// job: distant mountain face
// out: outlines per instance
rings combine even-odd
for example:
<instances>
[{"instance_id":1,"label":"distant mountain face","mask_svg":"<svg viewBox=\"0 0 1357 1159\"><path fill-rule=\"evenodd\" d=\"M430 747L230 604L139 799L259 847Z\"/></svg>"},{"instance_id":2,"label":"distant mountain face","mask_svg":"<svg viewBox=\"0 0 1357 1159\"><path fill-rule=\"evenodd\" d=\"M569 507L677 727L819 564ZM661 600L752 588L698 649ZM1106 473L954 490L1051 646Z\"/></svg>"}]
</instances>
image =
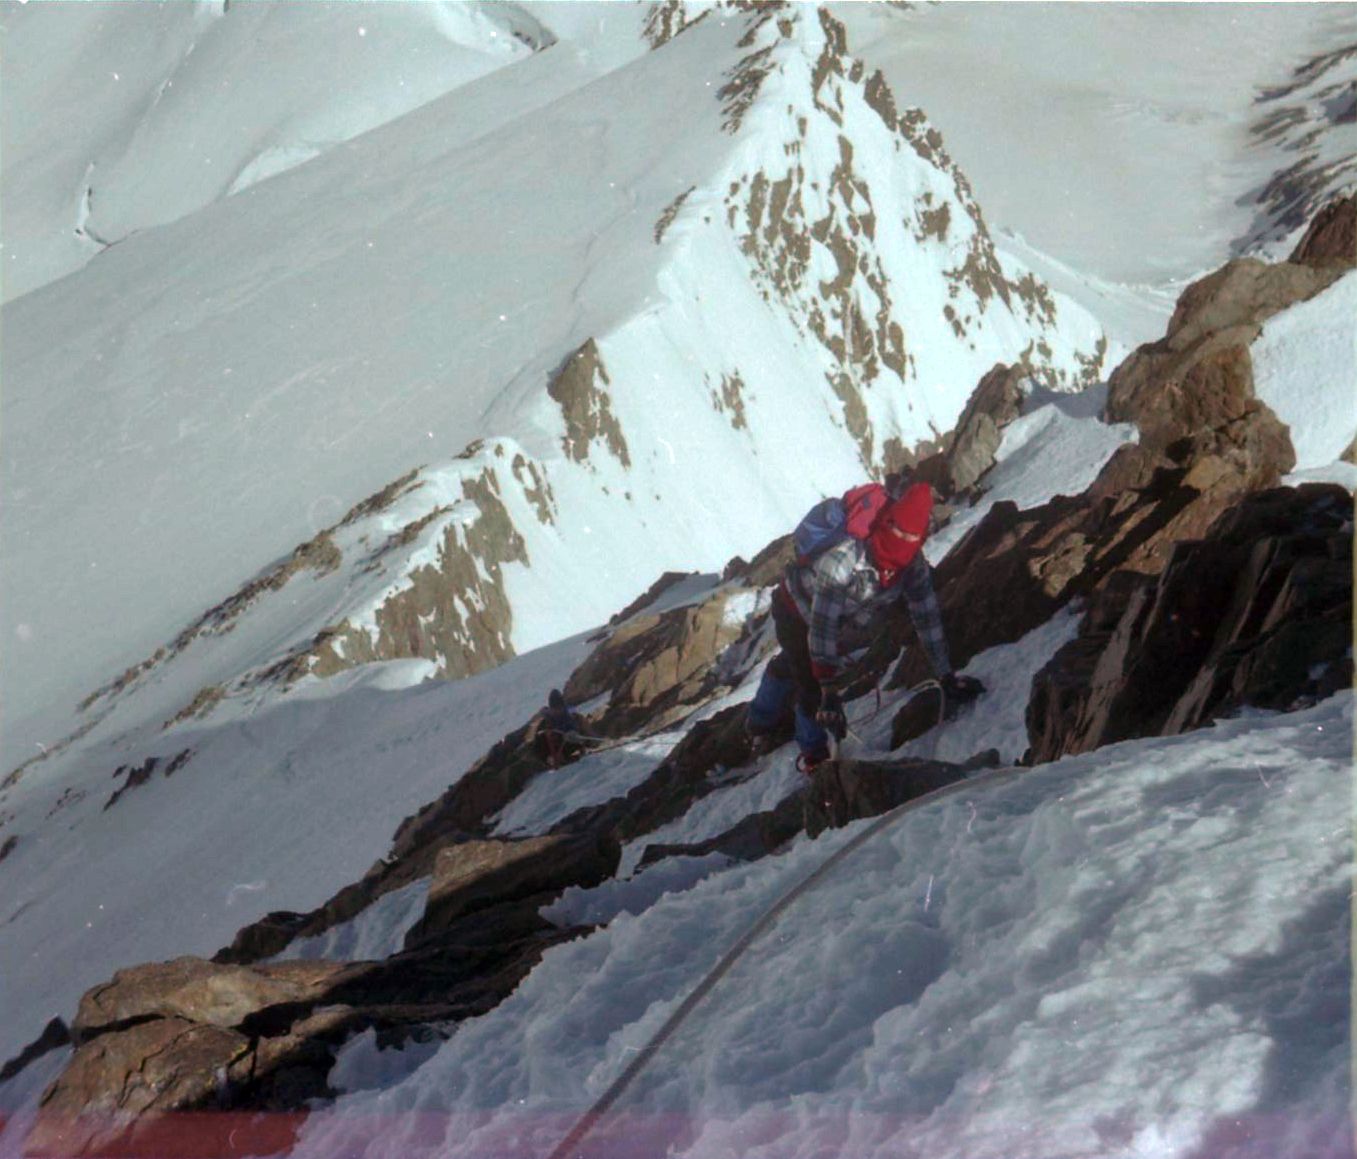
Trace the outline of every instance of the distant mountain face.
<instances>
[{"instance_id":1,"label":"distant mountain face","mask_svg":"<svg viewBox=\"0 0 1357 1159\"><path fill-rule=\"evenodd\" d=\"M845 24L856 52L886 75L901 99L924 106L972 184L996 234L1016 233L1032 246L1087 275L1133 286L1190 280L1233 256L1286 257L1300 230L1327 197L1352 188L1357 132L1351 109L1357 15L1351 5L1262 5L1247 9L1203 2L1165 6L972 3L964 5L846 5L830 5Z\"/></svg>"},{"instance_id":2,"label":"distant mountain face","mask_svg":"<svg viewBox=\"0 0 1357 1159\"><path fill-rule=\"evenodd\" d=\"M692 9L650 8L635 59L599 77L549 48L288 172L164 226L129 235L76 275L12 303L4 315L7 355L6 487L23 501L5 507L7 618L27 680L7 679L7 768L67 738L250 708L279 686L375 659L423 657L444 677L465 674L604 619L668 566L713 568L760 547L820 495L905 462L951 427L980 375L997 361L1021 362L1049 385L1073 389L1103 373L1109 344L1094 318L997 254L968 185L920 110L906 108L850 54L841 25L822 10L800 5Z\"/></svg>"},{"instance_id":3,"label":"distant mountain face","mask_svg":"<svg viewBox=\"0 0 1357 1159\"><path fill-rule=\"evenodd\" d=\"M1275 150L1287 163L1250 195L1258 210L1254 224L1236 243L1243 252L1282 252L1328 200L1357 186L1357 17L1350 17L1345 42L1316 54L1296 67L1289 81L1261 92L1256 102L1257 114L1249 130L1256 150Z\"/></svg>"}]
</instances>

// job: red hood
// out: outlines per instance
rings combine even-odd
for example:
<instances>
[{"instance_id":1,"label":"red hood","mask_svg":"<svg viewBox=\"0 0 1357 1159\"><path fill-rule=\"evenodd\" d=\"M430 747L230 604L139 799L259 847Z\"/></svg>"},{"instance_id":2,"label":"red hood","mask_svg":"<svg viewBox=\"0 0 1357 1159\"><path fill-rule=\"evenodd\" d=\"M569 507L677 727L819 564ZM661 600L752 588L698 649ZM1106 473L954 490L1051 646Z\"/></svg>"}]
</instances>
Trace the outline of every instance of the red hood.
<instances>
[{"instance_id":1,"label":"red hood","mask_svg":"<svg viewBox=\"0 0 1357 1159\"><path fill-rule=\"evenodd\" d=\"M927 484L918 483L911 485L901 498L884 510L876 522L868 541L874 563L883 571L894 572L902 569L911 563L920 550L928 532L933 503L932 490Z\"/></svg>"}]
</instances>

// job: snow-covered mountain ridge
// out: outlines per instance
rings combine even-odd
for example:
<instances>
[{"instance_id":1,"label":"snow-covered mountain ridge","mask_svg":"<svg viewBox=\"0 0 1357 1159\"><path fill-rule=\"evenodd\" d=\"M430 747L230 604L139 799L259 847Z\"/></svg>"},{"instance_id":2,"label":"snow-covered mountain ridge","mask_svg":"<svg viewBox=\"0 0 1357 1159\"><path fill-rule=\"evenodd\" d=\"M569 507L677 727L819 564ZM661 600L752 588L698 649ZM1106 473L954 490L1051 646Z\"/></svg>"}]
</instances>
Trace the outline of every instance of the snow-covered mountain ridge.
<instances>
[{"instance_id":1,"label":"snow-covered mountain ridge","mask_svg":"<svg viewBox=\"0 0 1357 1159\"><path fill-rule=\"evenodd\" d=\"M373 659L429 658L445 676L475 669L602 620L665 567L714 567L757 548L803 506L871 471L894 467L950 429L977 378L997 361L1021 360L1053 386L1090 382L1109 355L1108 339L1090 315L996 253L967 186L918 110L899 113L884 81L850 58L839 24L815 8L716 12L640 58L516 119L498 108L505 70L172 225L138 234L72 277L18 299L7 310L7 469L8 619L27 679L8 688L5 744L12 768L62 746L203 712L264 680ZM519 196L523 159L570 194L546 215ZM425 463L398 509L363 527L340 513L375 501ZM415 310L372 311L371 287L384 285ZM52 431L67 454L37 456L36 430ZM708 98L665 122L660 114L693 90ZM109 537L106 508L143 511ZM496 103L500 127L488 134L477 120L482 101ZM547 76L550 48L515 66ZM631 550L620 555L602 529L626 529ZM193 485L170 484L170 470L191 462ZM80 641L81 669L57 660ZM620 108L600 138L598 110Z\"/></svg>"},{"instance_id":2,"label":"snow-covered mountain ridge","mask_svg":"<svg viewBox=\"0 0 1357 1159\"><path fill-rule=\"evenodd\" d=\"M1260 207L1258 220L1238 244L1252 251L1280 252L1292 235L1307 223L1327 200L1350 188L1357 174L1357 54L1357 10L1347 10L1346 43L1320 53L1296 66L1289 80L1258 95L1259 114L1251 130L1259 148L1282 149L1291 163L1264 183L1254 196Z\"/></svg>"}]
</instances>

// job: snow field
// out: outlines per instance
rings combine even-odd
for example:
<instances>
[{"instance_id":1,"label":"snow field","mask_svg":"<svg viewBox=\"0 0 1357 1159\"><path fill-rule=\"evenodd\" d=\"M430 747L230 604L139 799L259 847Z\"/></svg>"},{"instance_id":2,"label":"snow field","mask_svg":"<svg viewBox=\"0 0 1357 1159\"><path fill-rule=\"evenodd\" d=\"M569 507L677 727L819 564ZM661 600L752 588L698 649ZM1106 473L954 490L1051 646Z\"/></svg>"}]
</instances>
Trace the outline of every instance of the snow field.
<instances>
[{"instance_id":1,"label":"snow field","mask_svg":"<svg viewBox=\"0 0 1357 1159\"><path fill-rule=\"evenodd\" d=\"M4 297L10 300L79 269L109 244L184 216L294 166L532 53L531 46L513 35L513 15L470 6L319 3L297 6L203 4L162 6L91 6L87 11L11 5L4 15L8 94L43 116L6 116Z\"/></svg>"},{"instance_id":2,"label":"snow field","mask_svg":"<svg viewBox=\"0 0 1357 1159\"><path fill-rule=\"evenodd\" d=\"M1105 424L1098 419L1107 391L1103 384L1074 395L1063 395L1038 388L1024 400L1023 414L1005 427L994 465L981 481L984 492L972 506L954 512L949 523L925 542L925 554L935 565L978 523L995 503L1009 499L1021 509L1037 507L1058 495L1078 495L1090 485L1118 447L1139 437L1134 424Z\"/></svg>"},{"instance_id":3,"label":"snow field","mask_svg":"<svg viewBox=\"0 0 1357 1159\"><path fill-rule=\"evenodd\" d=\"M788 170L786 100L803 102L808 70L793 59L735 141L717 132L718 109L691 98L743 54L717 17L640 61L638 5L314 6L81 7L59 37L20 41L55 9L11 4L3 15L8 109L27 59L47 70L25 125L7 116L6 181L4 539L5 769L68 730L75 699L170 638L190 618L418 462L461 503L459 454L474 437L508 435L548 474L561 518L544 527L519 487L504 496L534 565L507 567L519 650L601 622L665 568L716 567L790 527L811 501L862 478L820 347L752 288L719 195L748 172ZM1234 1130L1233 1154L1253 1159L1339 1151L1349 1095L1352 700L1345 696L1293 717L1245 716L1184 738L1133 743L975 786L910 814L789 913L665 1050L605 1129L643 1130L650 1150L709 1155L1127 1156L1196 1159ZM9 887L0 906L1 1060L120 966L213 950L268 909L310 909L384 853L394 827L533 711L588 650L573 639L456 686L422 685L429 663L392 663L301 685L279 703L229 698L208 725L155 731L190 691L258 666L335 614L369 615L390 587L344 574L299 577L107 719L103 731L6 795ZM1327 29L1323 6L1280 6L1249 25L1175 40L1172 53L1146 55L1140 15L1115 13L1094 38L1134 50L1112 70L1032 8L1020 36L995 40L988 6L905 13L899 105L926 104L996 215L1080 268L1137 280L1187 277L1218 261L1245 208L1238 186L1273 166L1222 167L1241 137L1243 100ZM609 922L591 937L554 949L504 1006L436 1043L379 1052L370 1034L350 1042L331 1078L354 1095L314 1118L303 1154L547 1153L721 953L773 899L858 830L849 828L753 866L678 858L556 903L555 920ZM1032 342L1034 331L995 311L961 343L942 318L942 274L965 254L962 213L946 242L919 244L900 215L916 196L951 194L853 100L840 110L878 204L878 245L914 361L909 386L860 384L879 438L945 429L981 372ZM1353 437L1352 278L1269 323L1253 351L1259 388L1293 427L1300 477L1354 477L1335 457ZM1083 487L1127 434L1095 422L1085 400L1040 396L1007 432L990 494L930 546L942 553L999 498L1028 506ZM990 694L951 727L907 750L957 760L992 744L1012 758L1032 671L1072 632L1074 612L970 664ZM1068 275L1019 239L995 239L1011 273L1054 270L1064 368L1106 328L1113 355L1151 329L1165 293ZM597 337L634 461L628 471L596 439L587 465L561 457L562 415L542 389L561 357ZM539 778L500 820L519 834L627 790L674 737ZM648 841L701 841L802 786L789 747L624 853L632 868ZM418 882L294 952L378 955L396 946L420 904ZM107 809L116 765L194 753ZM941 75L962 103L978 98L982 148L968 155L936 89ZM58 1051L0 1093L0 1110L32 1101L67 1056ZM815 120L799 159L826 172L840 158L836 132ZM708 400L737 369L744 383L745 427ZM261 79L248 63L257 42L303 64ZM873 748L891 716L861 701L851 716ZM539 17L564 42L532 56L503 33L537 36ZM652 235L662 210L696 186L659 246ZM1234 17L1181 5L1175 30ZM1034 108L1079 132L1028 132ZM983 168L1007 175L1009 200L991 199ZM391 513L391 528L425 511L429 493ZM983 58L998 43L1028 45L991 69ZM429 526L411 558L431 558L442 523ZM1171 126L1189 127L1192 146L1160 148ZM837 268L815 248L809 286ZM881 301L859 285L857 307L871 319ZM751 681L703 713L753 694Z\"/></svg>"},{"instance_id":4,"label":"snow field","mask_svg":"<svg viewBox=\"0 0 1357 1159\"><path fill-rule=\"evenodd\" d=\"M1123 744L1040 768L994 777L909 813L789 910L698 1009L618 1106L624 1122L672 1126L675 1154L788 1156L839 1153L930 1156L1189 1155L1218 1121L1255 1113L1260 1149L1292 1131L1333 1129L1342 1111L1327 1100L1346 1066L1342 1024L1313 1033L1271 1013L1278 976L1300 979L1305 1010L1342 1010L1343 923L1329 920L1351 887L1351 835L1345 822L1352 701L1344 695L1298 715L1233 720L1184 737ZM576 942L552 949L516 993L491 1015L461 1025L443 1048L392 1089L353 1095L310 1122L298 1155L323 1155L337 1137L361 1134L365 1120L387 1124L362 1154L410 1154L396 1110L448 1115L450 1128L437 1153L474 1155L494 1146L545 1155L576 1113L606 1086L720 954L779 895L855 832L852 826L757 864L730 867ZM1281 1088L1273 1075L1303 1055L1310 1065Z\"/></svg>"},{"instance_id":5,"label":"snow field","mask_svg":"<svg viewBox=\"0 0 1357 1159\"><path fill-rule=\"evenodd\" d=\"M231 941L240 928L274 910L309 911L327 900L341 884L358 879L387 849L399 822L439 795L497 740L518 727L582 661L590 647L584 638L574 638L467 680L409 685L408 665L369 665L329 681L311 681L262 712L224 725L182 730L160 741L166 759L189 747L194 755L169 778L162 767L107 809L106 801L125 780L109 778L123 756L110 747L98 748L68 770L63 796L56 806L43 786L21 782L6 805L18 815L8 830L20 839L4 864L11 886L0 909L0 971L7 994L24 995L22 1004L9 1002L0 1026L0 1059L14 1056L53 1016L71 1017L83 992L127 965L191 954L210 956ZM390 943L398 916L380 912L335 938L368 951ZM392 667L395 681L384 688L382 676Z\"/></svg>"},{"instance_id":6,"label":"snow field","mask_svg":"<svg viewBox=\"0 0 1357 1159\"><path fill-rule=\"evenodd\" d=\"M902 106L921 105L945 136L949 151L969 178L992 226L1017 231L1042 251L1080 271L1116 283L1161 285L1165 281L1195 278L1228 260L1237 240L1250 234L1261 211L1254 197L1265 181L1300 158L1281 140L1259 140L1249 130L1268 109L1259 103L1263 92L1291 81L1297 65L1351 43L1355 17L1350 4L1282 5L1245 9L1206 3L1163 7L976 4L900 9L848 2L831 8L848 26L851 48L888 77ZM1327 162L1354 153L1353 132L1335 128L1304 149ZM1295 236L1277 247L1285 257Z\"/></svg>"},{"instance_id":7,"label":"snow field","mask_svg":"<svg viewBox=\"0 0 1357 1159\"><path fill-rule=\"evenodd\" d=\"M1290 428L1298 472L1327 467L1352 447L1357 436L1357 321L1357 273L1348 273L1320 294L1268 319L1250 349L1256 395Z\"/></svg>"},{"instance_id":8,"label":"snow field","mask_svg":"<svg viewBox=\"0 0 1357 1159\"><path fill-rule=\"evenodd\" d=\"M173 638L185 623L420 461L438 475L478 436L516 440L552 486L556 523L514 511L532 566L507 568L515 647L523 652L600 621L664 567L713 568L760 547L820 495L855 483L865 468L826 376L834 360L801 332L811 297L780 305L761 298L721 201L729 182L789 168L786 134L800 131L783 98L808 106L809 60L825 34L811 18L774 52L779 64L736 137L722 131L719 101L698 102L681 118L667 111L744 58L739 21L709 20L656 52L601 76L560 44L178 221L133 235L72 277L15 300L5 311L8 391L3 456L11 499L0 511L8 582L4 627L25 678L6 689L8 768L72 731L71 704ZM877 440L927 434L959 411L979 370L1030 345L1036 330L990 305L964 345L944 325L938 275L963 256L970 221L957 205L953 240L921 254L891 208L925 191L954 197L950 182L894 139L851 87L843 85L845 130L865 136L855 163L874 189L886 280L908 325L914 389L902 395L888 374L862 391ZM182 668L165 684L225 684L315 621L370 614L374 597L340 577L294 588L202 669ZM630 468L596 438L586 464L563 457L561 409L541 389L562 358L596 337L609 378L610 404L629 440ZM840 159L839 133L818 113L807 120L803 163L832 168ZM1097 323L1061 307L1068 342L1052 335L1055 363L1070 368L1073 348L1092 345ZM746 425L714 404L726 376L742 375ZM151 697L120 710L117 729L182 708ZM688 188L695 193L656 246L659 217ZM813 274L835 277L826 247L813 244ZM863 282L854 293L869 318L883 303ZM827 208L812 171L808 213ZM299 599L306 614L290 625L285 614Z\"/></svg>"},{"instance_id":9,"label":"snow field","mask_svg":"<svg viewBox=\"0 0 1357 1159\"><path fill-rule=\"evenodd\" d=\"M605 332L643 300L658 254L648 230L679 181L659 165L653 204L633 217L637 173L653 174L644 141L688 174L702 171L703 128L678 117L653 125L630 93L627 69L609 78L604 92L561 96L583 82L579 70L544 53L525 60L509 100L497 76L453 100L435 101L390 126L176 223L132 237L73 278L13 302L4 312L7 365L4 530L13 545L5 624L26 679L7 696L6 747L27 753L62 734L68 707L103 680L154 651L191 618L327 524L314 513L323 498L332 518L422 462L449 462L479 435L520 432L553 449L560 434L558 412L544 431L520 405L514 424L485 431L482 412L518 379L539 394L547 372L588 336ZM634 113L606 142L583 127L596 99ZM550 229L531 213L529 192L548 185L574 191L548 206ZM594 245L613 271L580 285ZM75 672L56 659L77 654L91 669ZM203 521L205 495L228 496ZM40 593L20 578L46 576ZM652 577L626 576L629 592ZM668 72L668 84L683 84L681 68ZM375 300L372 287L397 287ZM580 626L601 619L591 607Z\"/></svg>"}]
</instances>

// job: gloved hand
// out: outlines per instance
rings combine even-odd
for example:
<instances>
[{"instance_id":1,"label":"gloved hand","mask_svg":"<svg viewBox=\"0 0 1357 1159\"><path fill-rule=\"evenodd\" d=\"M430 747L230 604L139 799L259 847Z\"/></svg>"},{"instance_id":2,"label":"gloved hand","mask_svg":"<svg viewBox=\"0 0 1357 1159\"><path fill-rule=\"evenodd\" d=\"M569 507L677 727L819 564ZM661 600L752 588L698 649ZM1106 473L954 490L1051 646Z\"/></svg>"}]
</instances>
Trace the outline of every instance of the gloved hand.
<instances>
[{"instance_id":1,"label":"gloved hand","mask_svg":"<svg viewBox=\"0 0 1357 1159\"><path fill-rule=\"evenodd\" d=\"M954 704L967 703L975 699L985 691L984 685L977 679L973 677L951 672L941 678L939 682L947 700Z\"/></svg>"},{"instance_id":2,"label":"gloved hand","mask_svg":"<svg viewBox=\"0 0 1357 1159\"><path fill-rule=\"evenodd\" d=\"M836 692L830 690L823 693L820 706L815 715L816 722L838 740L842 740L846 736L847 730L846 716L841 699Z\"/></svg>"}]
</instances>

